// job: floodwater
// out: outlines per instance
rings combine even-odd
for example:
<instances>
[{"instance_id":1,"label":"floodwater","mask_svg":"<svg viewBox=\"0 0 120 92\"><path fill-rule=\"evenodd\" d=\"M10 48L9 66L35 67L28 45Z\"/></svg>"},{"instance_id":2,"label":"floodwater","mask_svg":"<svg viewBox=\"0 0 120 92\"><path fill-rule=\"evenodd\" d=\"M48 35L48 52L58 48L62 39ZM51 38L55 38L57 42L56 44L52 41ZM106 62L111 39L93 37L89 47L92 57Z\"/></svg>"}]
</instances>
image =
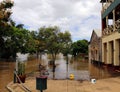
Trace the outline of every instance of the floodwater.
<instances>
[{"instance_id":1,"label":"floodwater","mask_svg":"<svg viewBox=\"0 0 120 92\"><path fill-rule=\"evenodd\" d=\"M69 55L68 65L66 59L61 54L58 59L55 61L56 65L55 74L55 79L64 79L69 78L70 74L73 74L75 78L75 80L90 80L91 78L100 79L112 77L120 76L120 72L112 71L114 70L107 69L107 67L103 67L103 66L98 64L98 65L93 64L88 62L88 60L76 59L71 57L71 55ZM53 66L48 65L48 61L50 60L45 57L47 56L43 56L43 61L44 61L43 65L46 65L48 70L50 74L48 77L51 78L53 78L52 67Z\"/></svg>"},{"instance_id":2,"label":"floodwater","mask_svg":"<svg viewBox=\"0 0 120 92\"><path fill-rule=\"evenodd\" d=\"M89 74L90 76L88 69L88 62L79 62L75 59L72 59L70 55L69 56L68 65L66 59L62 55L58 56L61 58L57 58L55 62L56 66L55 73L55 79L64 79L69 78L70 74L73 74L75 78L75 80L89 80ZM43 63L47 65L47 68L49 72L50 73L48 77L51 78L53 78L52 67L53 66L48 65L48 63L49 59L47 60L44 60L44 62L47 61L45 62L47 63Z\"/></svg>"},{"instance_id":3,"label":"floodwater","mask_svg":"<svg viewBox=\"0 0 120 92\"><path fill-rule=\"evenodd\" d=\"M111 77L115 75L120 75L120 73L112 72L108 71L107 69L100 66L97 66L93 64L89 63L88 62L87 60L83 60L73 59L69 54L68 65L65 58L66 57L64 57L60 54L58 58L57 58L55 62L56 66L55 73L55 79L64 79L69 78L70 74L74 74L75 80L91 80L89 79L94 78L98 79ZM9 82L13 81L13 72L15 68L15 62L0 62L0 92L8 92L5 87ZM35 59L31 59L33 60L26 61L26 73L34 72L34 71L38 70L38 67L39 63L41 63L43 65L45 65L49 73L48 79L49 78L53 78L52 67L53 66L48 65L48 61L51 60L47 58L47 54L43 55L42 54L42 58L41 62L39 61L41 60Z\"/></svg>"},{"instance_id":4,"label":"floodwater","mask_svg":"<svg viewBox=\"0 0 120 92\"><path fill-rule=\"evenodd\" d=\"M0 62L0 92L7 92L7 90L5 88L7 84L13 80L13 72L15 64L16 63L10 62Z\"/></svg>"},{"instance_id":5,"label":"floodwater","mask_svg":"<svg viewBox=\"0 0 120 92\"><path fill-rule=\"evenodd\" d=\"M6 62L0 61L0 92L8 92L7 88L6 90L6 85L14 80L14 74L13 74L16 64L15 62ZM26 65L25 69L27 70L25 71L27 74L35 71L38 70L38 65L40 61L36 59L32 59L34 60L30 60L26 62L25 60Z\"/></svg>"}]
</instances>

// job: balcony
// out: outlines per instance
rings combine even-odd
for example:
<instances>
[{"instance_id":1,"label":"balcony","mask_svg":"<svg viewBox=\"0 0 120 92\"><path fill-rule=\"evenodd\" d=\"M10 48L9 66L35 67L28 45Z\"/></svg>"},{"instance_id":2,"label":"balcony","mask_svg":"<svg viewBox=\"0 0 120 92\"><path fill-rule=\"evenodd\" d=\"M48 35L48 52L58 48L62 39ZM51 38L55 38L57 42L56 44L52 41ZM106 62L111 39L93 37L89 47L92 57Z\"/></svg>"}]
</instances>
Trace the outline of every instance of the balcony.
<instances>
[{"instance_id":1,"label":"balcony","mask_svg":"<svg viewBox=\"0 0 120 92\"><path fill-rule=\"evenodd\" d=\"M104 13L106 9L111 5L112 2L114 2L115 0L109 0L106 2L106 0L105 1L101 1L101 3L103 3L102 13ZM104 3L103 2L104 2Z\"/></svg>"},{"instance_id":2,"label":"balcony","mask_svg":"<svg viewBox=\"0 0 120 92\"><path fill-rule=\"evenodd\" d=\"M111 11L112 13L112 9L113 10L120 4L120 0L109 0L112 2L106 2L105 6L104 4L103 7L102 14L102 18L105 18Z\"/></svg>"},{"instance_id":3,"label":"balcony","mask_svg":"<svg viewBox=\"0 0 120 92\"><path fill-rule=\"evenodd\" d=\"M115 32L120 32L120 19L118 19L115 23L115 29L113 25L107 25L109 26L102 31L102 36L106 36L110 35Z\"/></svg>"},{"instance_id":4,"label":"balcony","mask_svg":"<svg viewBox=\"0 0 120 92\"><path fill-rule=\"evenodd\" d=\"M116 31L120 32L120 19L118 19L115 23L115 31Z\"/></svg>"},{"instance_id":5,"label":"balcony","mask_svg":"<svg viewBox=\"0 0 120 92\"><path fill-rule=\"evenodd\" d=\"M106 9L110 6L111 3L106 3L104 6L103 4L102 13L104 13Z\"/></svg>"}]
</instances>

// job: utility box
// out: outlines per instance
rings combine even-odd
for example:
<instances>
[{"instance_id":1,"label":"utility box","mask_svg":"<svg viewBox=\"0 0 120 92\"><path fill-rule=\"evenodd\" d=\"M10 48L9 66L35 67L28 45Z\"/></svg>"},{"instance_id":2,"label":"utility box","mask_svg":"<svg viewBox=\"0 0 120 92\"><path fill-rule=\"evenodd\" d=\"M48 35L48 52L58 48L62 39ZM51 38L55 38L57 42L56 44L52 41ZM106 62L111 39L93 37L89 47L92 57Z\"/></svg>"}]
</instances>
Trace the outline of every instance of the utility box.
<instances>
[{"instance_id":1,"label":"utility box","mask_svg":"<svg viewBox=\"0 0 120 92\"><path fill-rule=\"evenodd\" d=\"M47 89L47 76L38 76L40 77L36 77L36 89L38 90L42 90L40 91Z\"/></svg>"}]
</instances>

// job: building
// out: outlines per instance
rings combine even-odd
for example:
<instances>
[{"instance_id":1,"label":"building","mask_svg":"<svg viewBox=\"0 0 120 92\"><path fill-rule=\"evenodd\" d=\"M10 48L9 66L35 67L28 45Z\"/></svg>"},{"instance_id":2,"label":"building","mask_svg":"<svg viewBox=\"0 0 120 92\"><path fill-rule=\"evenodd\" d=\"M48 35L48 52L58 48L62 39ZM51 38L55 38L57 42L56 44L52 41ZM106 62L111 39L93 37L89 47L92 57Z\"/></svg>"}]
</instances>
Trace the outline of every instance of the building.
<instances>
[{"instance_id":1,"label":"building","mask_svg":"<svg viewBox=\"0 0 120 92\"><path fill-rule=\"evenodd\" d=\"M90 41L89 48L89 59L90 63L91 61L96 62L94 61L101 62L102 60L101 56L102 58L101 53L101 30L93 30Z\"/></svg>"},{"instance_id":2,"label":"building","mask_svg":"<svg viewBox=\"0 0 120 92\"><path fill-rule=\"evenodd\" d=\"M102 0L100 1L102 4L101 18L102 24L102 61L104 64L116 66L120 66L120 0Z\"/></svg>"}]
</instances>

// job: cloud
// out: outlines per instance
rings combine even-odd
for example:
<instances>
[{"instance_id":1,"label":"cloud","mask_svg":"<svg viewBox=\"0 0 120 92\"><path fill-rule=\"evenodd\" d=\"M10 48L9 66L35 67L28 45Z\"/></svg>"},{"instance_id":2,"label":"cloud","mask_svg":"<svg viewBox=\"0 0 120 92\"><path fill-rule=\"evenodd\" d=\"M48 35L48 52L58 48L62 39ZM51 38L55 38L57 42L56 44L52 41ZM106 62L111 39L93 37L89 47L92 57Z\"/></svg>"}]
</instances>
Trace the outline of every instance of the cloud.
<instances>
[{"instance_id":1,"label":"cloud","mask_svg":"<svg viewBox=\"0 0 120 92\"><path fill-rule=\"evenodd\" d=\"M99 29L101 25L100 20L101 20L100 17L101 16L100 12L101 8L101 3L100 5L99 0L59 0L35 0L14 0L15 4L13 8L12 9L13 13L12 15L12 19L18 23L21 23L25 25L28 29L33 30L37 30L42 26L49 26L56 25L60 27L62 31L69 30L72 35L72 38L75 42L75 40L84 39L88 39L89 41L92 32L91 31L95 28Z\"/></svg>"}]
</instances>

